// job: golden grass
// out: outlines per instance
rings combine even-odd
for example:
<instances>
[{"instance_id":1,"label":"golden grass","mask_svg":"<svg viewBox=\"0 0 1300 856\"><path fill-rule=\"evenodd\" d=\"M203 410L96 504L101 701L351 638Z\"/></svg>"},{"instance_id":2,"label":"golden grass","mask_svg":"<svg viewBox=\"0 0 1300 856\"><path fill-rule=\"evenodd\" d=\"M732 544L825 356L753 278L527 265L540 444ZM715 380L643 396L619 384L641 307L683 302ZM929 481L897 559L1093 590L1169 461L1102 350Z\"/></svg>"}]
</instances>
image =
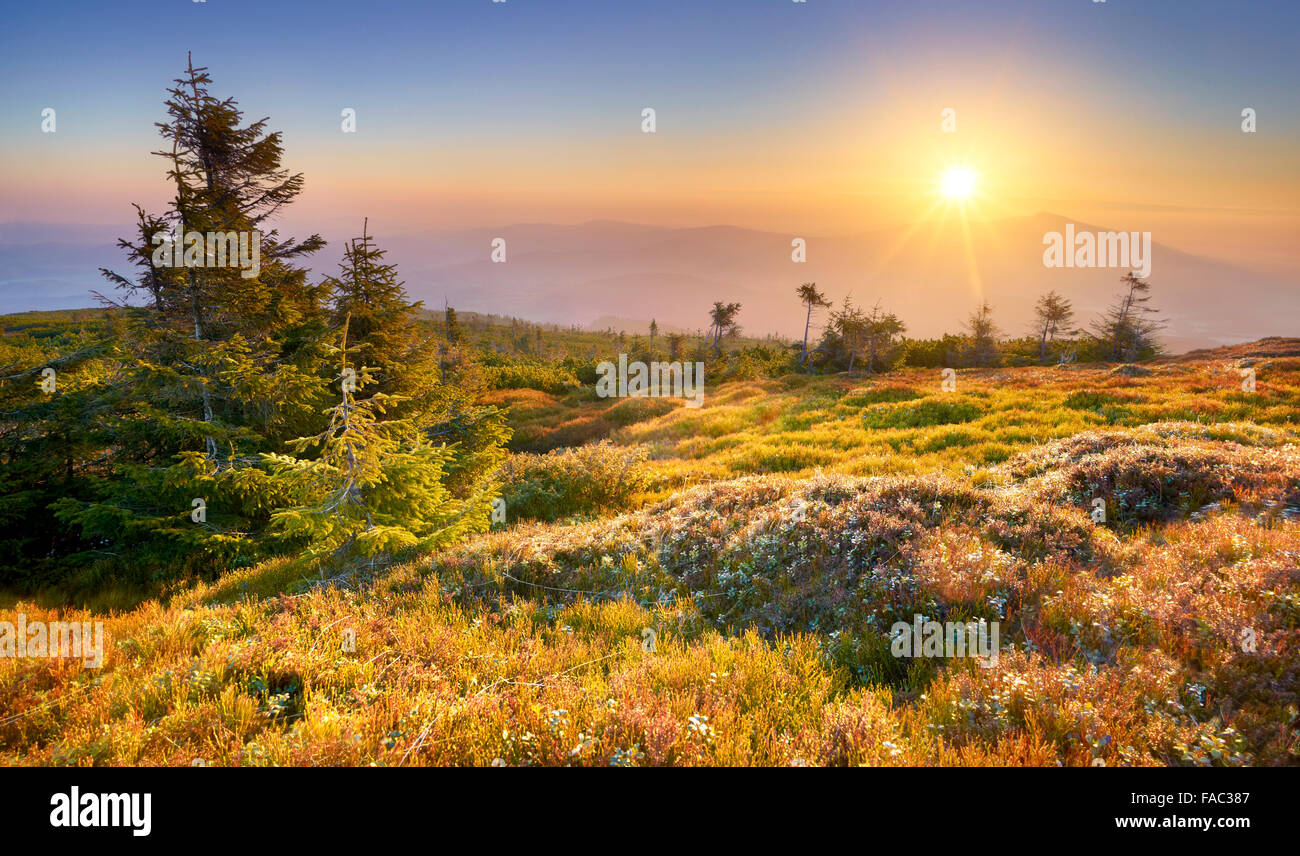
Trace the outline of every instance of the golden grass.
<instances>
[{"instance_id":1,"label":"golden grass","mask_svg":"<svg viewBox=\"0 0 1300 856\"><path fill-rule=\"evenodd\" d=\"M1148 376L1126 377L1100 367L959 371L956 392L942 392L938 372L908 371L880 377L791 377L711 388L703 410L517 391L492 394L540 438L600 420L616 444L646 447L656 486L637 500L578 524L521 524L382 571L359 569L348 585L318 586L291 560L266 563L123 612L60 614L105 622L108 645L102 670L66 660L0 658L0 764L433 764L1188 765L1295 764L1300 683L1300 450L1300 361L1278 358L1258 365L1258 392L1243 395L1234 364L1212 359L1157 364ZM1003 650L997 664L897 659L887 650L890 625L913 616L1001 621ZM18 602L0 617L55 620L58 612ZM1098 496L1108 513L1104 525L1089 517ZM631 419L609 420L620 405Z\"/></svg>"}]
</instances>

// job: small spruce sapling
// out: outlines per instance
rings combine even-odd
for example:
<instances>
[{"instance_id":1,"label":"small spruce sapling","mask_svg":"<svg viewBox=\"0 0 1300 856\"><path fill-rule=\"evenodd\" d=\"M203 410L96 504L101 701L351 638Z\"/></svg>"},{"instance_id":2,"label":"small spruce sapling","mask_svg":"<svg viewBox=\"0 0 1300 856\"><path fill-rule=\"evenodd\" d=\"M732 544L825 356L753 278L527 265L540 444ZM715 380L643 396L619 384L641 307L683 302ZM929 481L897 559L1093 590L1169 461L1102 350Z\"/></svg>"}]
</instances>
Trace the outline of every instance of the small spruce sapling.
<instances>
[{"instance_id":1,"label":"small spruce sapling","mask_svg":"<svg viewBox=\"0 0 1300 856\"><path fill-rule=\"evenodd\" d=\"M454 447L431 444L404 419L385 419L386 412L403 400L401 396L379 393L359 399L355 392L375 382L370 367L349 368L349 348L332 348L341 355L340 401L326 412L330 419L326 428L316 435L297 438L287 443L299 456L318 446L321 453L313 459L279 454L265 455L274 477L292 483L301 504L276 511L271 518L272 529L284 538L306 541L311 558L369 557L411 548L427 549L447 543L468 532L487 529L489 507L486 495L458 501L444 486L444 469L453 459ZM344 321L342 342L346 342L349 318Z\"/></svg>"}]
</instances>

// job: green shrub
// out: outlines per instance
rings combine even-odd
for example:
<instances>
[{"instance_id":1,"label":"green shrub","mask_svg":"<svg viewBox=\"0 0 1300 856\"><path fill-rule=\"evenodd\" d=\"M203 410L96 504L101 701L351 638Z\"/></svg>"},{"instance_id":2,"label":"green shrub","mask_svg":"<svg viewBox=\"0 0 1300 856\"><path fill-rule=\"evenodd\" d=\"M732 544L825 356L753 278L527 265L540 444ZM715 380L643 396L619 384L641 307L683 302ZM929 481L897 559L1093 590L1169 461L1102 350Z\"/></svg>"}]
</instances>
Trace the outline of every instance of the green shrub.
<instances>
[{"instance_id":1,"label":"green shrub","mask_svg":"<svg viewBox=\"0 0 1300 856\"><path fill-rule=\"evenodd\" d=\"M573 373L558 365L524 360L512 360L501 364L484 366L484 378L489 389L532 389L555 395L561 394L580 385L578 379Z\"/></svg>"},{"instance_id":2,"label":"green shrub","mask_svg":"<svg viewBox=\"0 0 1300 856\"><path fill-rule=\"evenodd\" d=\"M647 450L640 447L617 447L607 440L593 445L557 450L544 454L514 454L499 471L508 519L553 520L626 508L637 493L645 489L650 484L650 470L645 464Z\"/></svg>"}]
</instances>

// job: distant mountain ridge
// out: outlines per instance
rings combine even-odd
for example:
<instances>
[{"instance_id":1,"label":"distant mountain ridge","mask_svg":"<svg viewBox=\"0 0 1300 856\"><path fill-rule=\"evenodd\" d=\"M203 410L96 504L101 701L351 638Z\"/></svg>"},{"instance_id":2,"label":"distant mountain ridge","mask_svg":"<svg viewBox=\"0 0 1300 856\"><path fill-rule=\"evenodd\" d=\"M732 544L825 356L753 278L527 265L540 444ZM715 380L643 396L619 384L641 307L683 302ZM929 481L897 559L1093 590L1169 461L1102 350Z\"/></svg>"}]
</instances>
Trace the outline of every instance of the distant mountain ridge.
<instances>
[{"instance_id":1,"label":"distant mountain ridge","mask_svg":"<svg viewBox=\"0 0 1300 856\"><path fill-rule=\"evenodd\" d=\"M537 223L385 236L382 223L371 222L391 261L398 264L410 294L434 308L446 301L458 308L565 325L608 326L607 318L660 322L666 328L695 330L708 326L708 310L715 300L742 302L740 321L748 335L802 335L803 310L793 292L798 283L814 280L837 303L851 292L853 301L869 306L877 301L906 320L909 335L925 337L956 331L982 298L988 300L1005 335L1019 335L1027 329L1037 296L1053 288L1074 301L1077 322L1085 325L1110 303L1124 269L1045 268L1043 235L1074 223L1076 231L1107 232L1113 229L1044 212L989 222L971 219L967 231L957 219L829 237L785 234L728 226L678 228L600 220L570 225ZM1153 303L1169 321L1164 338L1172 350L1220 346L1290 332L1282 327L1300 316L1300 277L1290 282L1168 247L1154 240L1152 252ZM129 233L125 228L0 223L0 311L86 306L90 290L104 287L96 271L100 265L126 271L122 255L107 235ZM315 272L332 272L344 235L338 233L315 259ZM791 240L799 236L807 241L807 262L791 261ZM494 238L505 238L506 262L492 262L490 255Z\"/></svg>"}]
</instances>

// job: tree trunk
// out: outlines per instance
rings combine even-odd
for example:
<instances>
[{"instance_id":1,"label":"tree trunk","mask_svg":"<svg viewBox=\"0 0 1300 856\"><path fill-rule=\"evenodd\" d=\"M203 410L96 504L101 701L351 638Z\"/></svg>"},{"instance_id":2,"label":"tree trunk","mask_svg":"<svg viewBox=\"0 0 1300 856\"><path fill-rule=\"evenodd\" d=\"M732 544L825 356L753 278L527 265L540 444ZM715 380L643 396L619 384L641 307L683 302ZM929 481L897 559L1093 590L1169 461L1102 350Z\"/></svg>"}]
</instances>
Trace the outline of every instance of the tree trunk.
<instances>
[{"instance_id":1,"label":"tree trunk","mask_svg":"<svg viewBox=\"0 0 1300 856\"><path fill-rule=\"evenodd\" d=\"M812 304L810 302L808 305L801 357L801 361L807 368L808 356L808 350L807 346L811 315Z\"/></svg>"},{"instance_id":2,"label":"tree trunk","mask_svg":"<svg viewBox=\"0 0 1300 856\"><path fill-rule=\"evenodd\" d=\"M188 269L188 275L191 287L191 305L194 330L194 341L202 342L196 279L193 269ZM211 424L214 420L214 413L211 400L211 395L207 385L207 376L205 370L202 375L201 387L204 416L204 422ZM209 459L215 461L217 453L215 439L210 434L205 437L205 450Z\"/></svg>"}]
</instances>

